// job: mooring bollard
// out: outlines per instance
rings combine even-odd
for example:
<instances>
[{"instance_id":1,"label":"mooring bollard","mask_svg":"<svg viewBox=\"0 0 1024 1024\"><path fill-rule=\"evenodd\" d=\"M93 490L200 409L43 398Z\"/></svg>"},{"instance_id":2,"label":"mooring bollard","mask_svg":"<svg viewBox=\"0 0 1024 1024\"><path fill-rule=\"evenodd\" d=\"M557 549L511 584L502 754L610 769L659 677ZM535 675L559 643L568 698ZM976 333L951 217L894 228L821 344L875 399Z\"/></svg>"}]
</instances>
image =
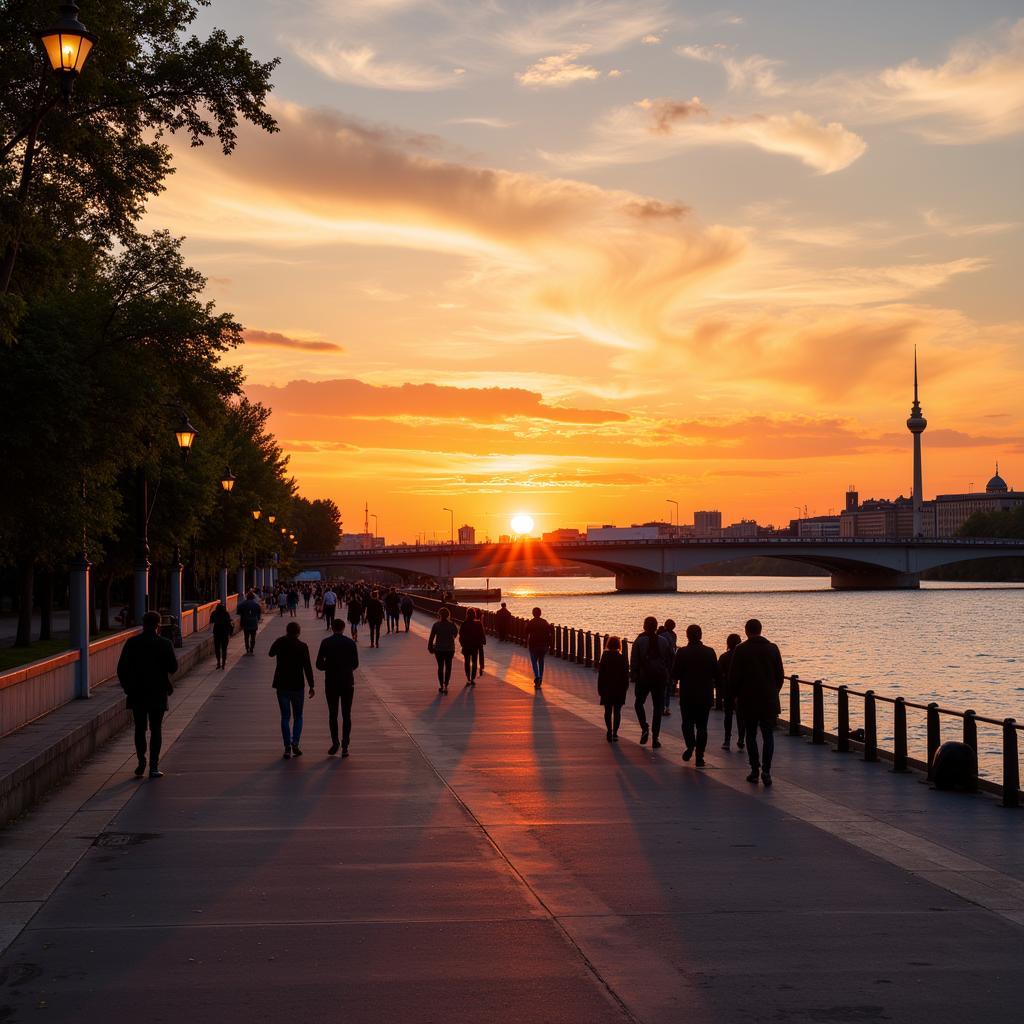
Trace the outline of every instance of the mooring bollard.
<instances>
[{"instance_id":1,"label":"mooring bollard","mask_svg":"<svg viewBox=\"0 0 1024 1024\"><path fill-rule=\"evenodd\" d=\"M1016 722L1014 718L1005 718L1003 724L1003 789L1002 806L1007 807L1018 807L1020 802L1019 767L1019 761Z\"/></svg>"},{"instance_id":2,"label":"mooring bollard","mask_svg":"<svg viewBox=\"0 0 1024 1024\"><path fill-rule=\"evenodd\" d=\"M812 729L812 743L816 745L823 745L825 741L824 706L823 686L821 680L815 680L813 684L813 706Z\"/></svg>"},{"instance_id":3,"label":"mooring bollard","mask_svg":"<svg viewBox=\"0 0 1024 1024\"><path fill-rule=\"evenodd\" d=\"M569 638L570 632L568 626L563 626L562 630L561 657L566 661L569 657Z\"/></svg>"},{"instance_id":4,"label":"mooring bollard","mask_svg":"<svg viewBox=\"0 0 1024 1024\"><path fill-rule=\"evenodd\" d=\"M585 659L584 661L585 667L592 667L593 663L593 634L588 630L585 635Z\"/></svg>"},{"instance_id":5,"label":"mooring bollard","mask_svg":"<svg viewBox=\"0 0 1024 1024\"><path fill-rule=\"evenodd\" d=\"M941 727L939 713L939 704L932 702L927 705L927 748L928 778L932 780L932 764L935 753L941 744Z\"/></svg>"},{"instance_id":6,"label":"mooring bollard","mask_svg":"<svg viewBox=\"0 0 1024 1024\"><path fill-rule=\"evenodd\" d=\"M894 749L893 772L908 772L908 750L906 705L903 697L897 697L894 704Z\"/></svg>"},{"instance_id":7,"label":"mooring bollard","mask_svg":"<svg viewBox=\"0 0 1024 1024\"><path fill-rule=\"evenodd\" d=\"M571 629L569 635L569 660L573 662L576 660L576 652L577 632L575 629Z\"/></svg>"},{"instance_id":8,"label":"mooring bollard","mask_svg":"<svg viewBox=\"0 0 1024 1024\"><path fill-rule=\"evenodd\" d=\"M788 735L792 736L799 736L801 732L800 684L798 677L794 675L790 677L790 698L789 703L790 707Z\"/></svg>"},{"instance_id":9,"label":"mooring bollard","mask_svg":"<svg viewBox=\"0 0 1024 1024\"><path fill-rule=\"evenodd\" d=\"M864 744L863 761L868 762L874 762L878 761L877 746L877 734L876 701L874 691L869 689L864 695Z\"/></svg>"},{"instance_id":10,"label":"mooring bollard","mask_svg":"<svg viewBox=\"0 0 1024 1024\"><path fill-rule=\"evenodd\" d=\"M839 685L837 693L837 752L850 752L850 744L849 695L846 685Z\"/></svg>"},{"instance_id":11,"label":"mooring bollard","mask_svg":"<svg viewBox=\"0 0 1024 1024\"><path fill-rule=\"evenodd\" d=\"M584 664L584 647L585 639L584 630L578 630L577 645L577 656L576 660L577 664Z\"/></svg>"}]
</instances>

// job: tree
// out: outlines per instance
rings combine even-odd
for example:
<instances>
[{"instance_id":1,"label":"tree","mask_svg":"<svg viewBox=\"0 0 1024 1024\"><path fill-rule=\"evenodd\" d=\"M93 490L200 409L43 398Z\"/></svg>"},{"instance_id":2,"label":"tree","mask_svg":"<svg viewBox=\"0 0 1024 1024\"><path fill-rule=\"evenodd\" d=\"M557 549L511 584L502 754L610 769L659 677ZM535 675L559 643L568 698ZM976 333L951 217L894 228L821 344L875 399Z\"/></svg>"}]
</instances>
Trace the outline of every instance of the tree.
<instances>
[{"instance_id":1,"label":"tree","mask_svg":"<svg viewBox=\"0 0 1024 1024\"><path fill-rule=\"evenodd\" d=\"M330 499L316 499L312 501L299 497L295 499L293 515L295 522L298 545L298 550L303 553L321 553L335 551L341 535L341 513L334 501Z\"/></svg>"},{"instance_id":2,"label":"tree","mask_svg":"<svg viewBox=\"0 0 1024 1024\"><path fill-rule=\"evenodd\" d=\"M958 534L964 537L987 538L1024 539L1024 506L1009 510L974 513L962 526Z\"/></svg>"}]
</instances>

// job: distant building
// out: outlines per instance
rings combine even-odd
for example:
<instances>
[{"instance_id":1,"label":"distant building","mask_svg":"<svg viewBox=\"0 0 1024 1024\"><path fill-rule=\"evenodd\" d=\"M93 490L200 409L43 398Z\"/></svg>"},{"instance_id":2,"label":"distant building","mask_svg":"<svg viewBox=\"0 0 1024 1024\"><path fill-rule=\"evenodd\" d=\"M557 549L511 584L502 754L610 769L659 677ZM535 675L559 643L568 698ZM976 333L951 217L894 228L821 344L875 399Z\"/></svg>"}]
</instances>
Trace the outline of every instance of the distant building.
<instances>
[{"instance_id":1,"label":"distant building","mask_svg":"<svg viewBox=\"0 0 1024 1024\"><path fill-rule=\"evenodd\" d=\"M937 537L954 537L967 520L976 513L1007 511L1024 506L1024 491L1013 490L1000 475L997 462L995 475L989 480L984 493L951 494L937 495L934 501L934 517Z\"/></svg>"},{"instance_id":2,"label":"distant building","mask_svg":"<svg viewBox=\"0 0 1024 1024\"><path fill-rule=\"evenodd\" d=\"M838 538L841 534L841 516L830 515L801 518L793 521L796 527L795 536L799 538L812 539L821 539Z\"/></svg>"},{"instance_id":3,"label":"distant building","mask_svg":"<svg viewBox=\"0 0 1024 1024\"><path fill-rule=\"evenodd\" d=\"M503 544L508 544L512 542L512 537L507 534L501 534L498 539L498 543Z\"/></svg>"},{"instance_id":4,"label":"distant building","mask_svg":"<svg viewBox=\"0 0 1024 1024\"><path fill-rule=\"evenodd\" d=\"M372 533L357 533L355 534L342 534L337 545L337 551L369 550L384 546L384 538L375 538Z\"/></svg>"},{"instance_id":5,"label":"distant building","mask_svg":"<svg viewBox=\"0 0 1024 1024\"><path fill-rule=\"evenodd\" d=\"M567 542L573 542L583 540L585 536L582 532L576 529L568 528L560 528L555 530L546 532L542 534L542 541L550 543Z\"/></svg>"},{"instance_id":6,"label":"distant building","mask_svg":"<svg viewBox=\"0 0 1024 1024\"><path fill-rule=\"evenodd\" d=\"M840 516L840 536L846 538L883 539L906 539L914 536L914 502L912 498L901 496L895 499L870 499L860 504L852 511L845 509ZM923 502L921 511L922 515L921 531L924 537L935 537L933 502Z\"/></svg>"},{"instance_id":7,"label":"distant building","mask_svg":"<svg viewBox=\"0 0 1024 1024\"><path fill-rule=\"evenodd\" d=\"M759 535L759 527L755 520L742 519L737 523L731 524L720 531L722 537L733 539L756 539Z\"/></svg>"},{"instance_id":8,"label":"distant building","mask_svg":"<svg viewBox=\"0 0 1024 1024\"><path fill-rule=\"evenodd\" d=\"M461 545L472 545L476 543L476 532L474 526L468 525L463 525L458 528L458 543Z\"/></svg>"},{"instance_id":9,"label":"distant building","mask_svg":"<svg viewBox=\"0 0 1024 1024\"><path fill-rule=\"evenodd\" d=\"M694 535L699 538L711 538L721 536L722 528L722 515L720 511L715 510L711 511L695 511L694 516Z\"/></svg>"},{"instance_id":10,"label":"distant building","mask_svg":"<svg viewBox=\"0 0 1024 1024\"><path fill-rule=\"evenodd\" d=\"M587 534L587 541L618 541L671 539L674 529L669 523L649 523L647 524L634 524L628 527L620 527L609 525L598 527L588 527Z\"/></svg>"}]
</instances>

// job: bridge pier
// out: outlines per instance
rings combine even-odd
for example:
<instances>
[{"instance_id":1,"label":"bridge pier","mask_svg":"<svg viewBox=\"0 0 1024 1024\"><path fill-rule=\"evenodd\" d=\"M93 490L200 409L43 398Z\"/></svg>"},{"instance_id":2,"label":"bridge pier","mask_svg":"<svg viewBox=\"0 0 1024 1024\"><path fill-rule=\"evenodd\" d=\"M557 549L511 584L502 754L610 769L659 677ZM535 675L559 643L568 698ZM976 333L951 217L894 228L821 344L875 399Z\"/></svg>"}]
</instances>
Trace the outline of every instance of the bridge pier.
<instances>
[{"instance_id":1,"label":"bridge pier","mask_svg":"<svg viewBox=\"0 0 1024 1024\"><path fill-rule=\"evenodd\" d=\"M831 578L831 588L838 590L920 589L920 577L919 573L893 571L880 568L866 567L862 569L833 570Z\"/></svg>"},{"instance_id":2,"label":"bridge pier","mask_svg":"<svg viewBox=\"0 0 1024 1024\"><path fill-rule=\"evenodd\" d=\"M616 572L615 581L615 589L619 592L635 593L652 592L676 592L678 588L678 576L673 573L662 573L646 570L634 569Z\"/></svg>"}]
</instances>

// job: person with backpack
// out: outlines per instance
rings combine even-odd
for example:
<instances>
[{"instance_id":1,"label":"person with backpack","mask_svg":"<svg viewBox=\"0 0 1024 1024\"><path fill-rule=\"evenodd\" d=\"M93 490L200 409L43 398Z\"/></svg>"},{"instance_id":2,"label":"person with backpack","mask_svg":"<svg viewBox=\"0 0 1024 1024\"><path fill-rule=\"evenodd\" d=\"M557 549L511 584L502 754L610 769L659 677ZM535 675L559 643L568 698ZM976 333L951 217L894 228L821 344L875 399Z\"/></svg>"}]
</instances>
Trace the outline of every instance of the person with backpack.
<instances>
[{"instance_id":1,"label":"person with backpack","mask_svg":"<svg viewBox=\"0 0 1024 1024\"><path fill-rule=\"evenodd\" d=\"M669 641L657 632L657 618L650 616L643 621L643 631L633 642L630 660L630 673L633 681L635 698L634 706L641 729L640 745L645 745L650 737L654 748L661 747L659 738L662 715L664 707L664 692L670 677L672 654ZM648 725L645 707L648 696L652 697L653 705L652 724Z\"/></svg>"},{"instance_id":2,"label":"person with backpack","mask_svg":"<svg viewBox=\"0 0 1024 1024\"><path fill-rule=\"evenodd\" d=\"M616 636L612 636L607 639L599 664L597 685L600 702L603 706L608 742L617 742L621 716L621 710L626 700L629 686L629 665L627 659L621 652L621 640Z\"/></svg>"}]
</instances>

